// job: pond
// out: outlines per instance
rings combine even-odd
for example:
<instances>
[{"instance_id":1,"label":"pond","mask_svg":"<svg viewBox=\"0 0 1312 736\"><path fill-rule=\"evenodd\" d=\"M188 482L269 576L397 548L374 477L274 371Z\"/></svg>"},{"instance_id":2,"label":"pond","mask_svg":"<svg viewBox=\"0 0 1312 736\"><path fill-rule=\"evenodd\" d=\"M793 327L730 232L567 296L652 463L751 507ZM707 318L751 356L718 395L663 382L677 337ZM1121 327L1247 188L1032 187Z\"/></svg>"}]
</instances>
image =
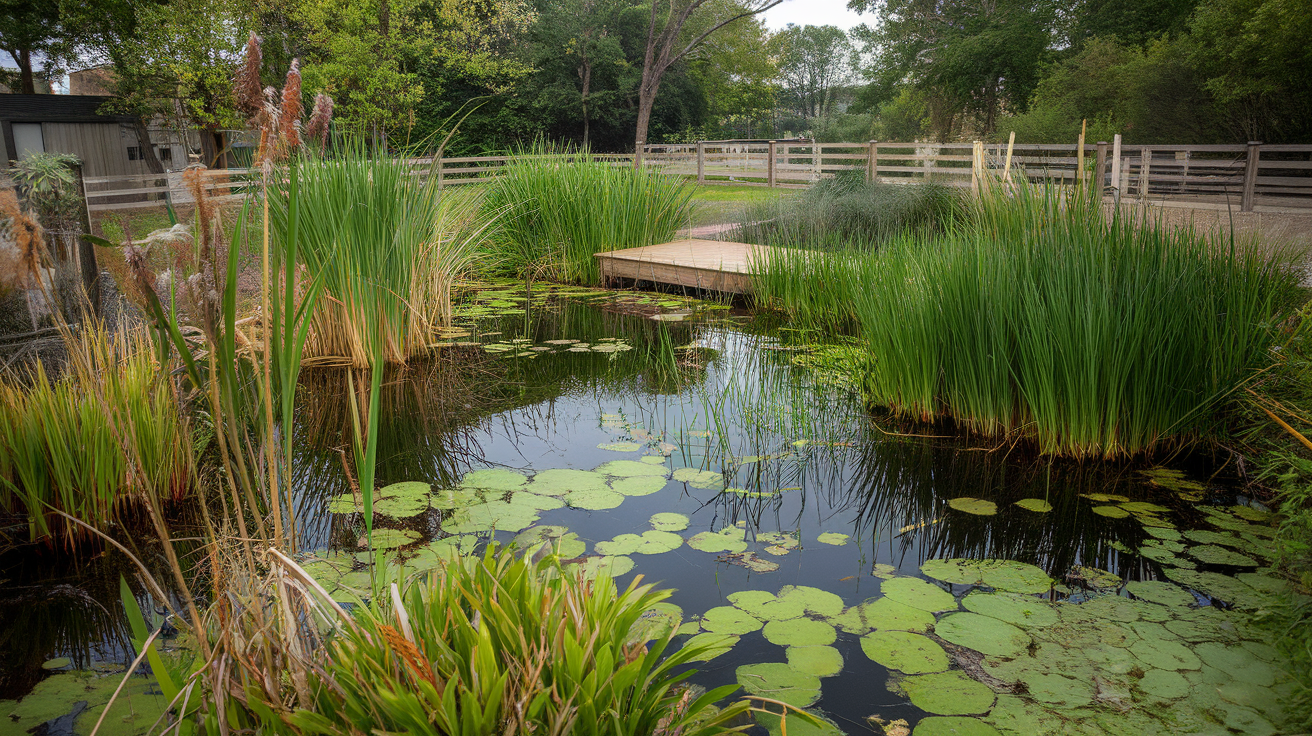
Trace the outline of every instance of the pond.
<instances>
[{"instance_id":1,"label":"pond","mask_svg":"<svg viewBox=\"0 0 1312 736\"><path fill-rule=\"evenodd\" d=\"M1262 572L1273 552L1266 510L1235 493L1234 467L1223 457L1178 457L1163 465L1058 462L1036 457L1023 446L966 443L944 429L902 425L871 414L807 334L765 316L676 296L519 285L488 287L457 309L456 325L434 349L453 355L388 375L380 435L374 544L415 571L434 566L450 551L473 553L490 542L552 545L572 569L611 572L622 587L638 576L674 591L670 606L652 613L651 626L678 626L677 647L697 636L719 647L691 679L700 687L732 684L812 711L824 727L788 720L789 733L987 734L992 733L1274 733L1291 685L1262 625L1263 612L1280 604L1281 583ZM118 602L118 575L132 576L118 554L56 564L28 555L4 557L0 634L0 715L21 732L90 703L71 720L86 734L105 695L86 684L130 659ZM299 419L296 522L305 566L345 602L369 588L363 523L348 475L349 395L344 377L326 370L307 371ZM159 713L123 720L117 732L138 732ZM142 677L136 701L146 714L152 690Z\"/></svg>"}]
</instances>

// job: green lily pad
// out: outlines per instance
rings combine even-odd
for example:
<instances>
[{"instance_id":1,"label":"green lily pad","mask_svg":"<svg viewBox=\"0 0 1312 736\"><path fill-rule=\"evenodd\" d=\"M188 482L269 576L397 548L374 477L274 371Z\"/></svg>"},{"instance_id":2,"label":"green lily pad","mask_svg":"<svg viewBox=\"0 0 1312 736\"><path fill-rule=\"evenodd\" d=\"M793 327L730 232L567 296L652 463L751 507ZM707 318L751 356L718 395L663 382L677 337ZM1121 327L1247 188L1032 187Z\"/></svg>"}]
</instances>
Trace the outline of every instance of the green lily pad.
<instances>
[{"instance_id":1,"label":"green lily pad","mask_svg":"<svg viewBox=\"0 0 1312 736\"><path fill-rule=\"evenodd\" d=\"M1191 688L1187 680L1178 672L1172 670L1150 669L1144 675L1138 683L1139 689L1154 700L1168 700L1181 698L1189 694Z\"/></svg>"},{"instance_id":2,"label":"green lily pad","mask_svg":"<svg viewBox=\"0 0 1312 736\"><path fill-rule=\"evenodd\" d=\"M801 708L808 707L820 698L820 678L814 675L798 671L783 663L760 663L740 666L736 671L737 682L749 693L777 700Z\"/></svg>"},{"instance_id":3,"label":"green lily pad","mask_svg":"<svg viewBox=\"0 0 1312 736\"><path fill-rule=\"evenodd\" d=\"M1165 670L1198 670L1201 666L1201 661L1189 648L1176 641L1160 639L1145 639L1130 647L1131 653L1148 667L1154 667Z\"/></svg>"},{"instance_id":4,"label":"green lily pad","mask_svg":"<svg viewBox=\"0 0 1312 736\"><path fill-rule=\"evenodd\" d=\"M827 677L839 674L843 668L843 659L839 650L831 646L819 645L789 646L786 651L789 666L798 671L820 677Z\"/></svg>"},{"instance_id":5,"label":"green lily pad","mask_svg":"<svg viewBox=\"0 0 1312 736\"><path fill-rule=\"evenodd\" d=\"M45 670L51 670L62 669L68 667L72 664L72 660L67 657L56 657L42 663L41 668Z\"/></svg>"},{"instance_id":6,"label":"green lily pad","mask_svg":"<svg viewBox=\"0 0 1312 736\"><path fill-rule=\"evenodd\" d=\"M1000 591L1020 593L1040 593L1048 590L1052 582L1044 571L1034 566L1014 561L991 559L975 560L955 558L942 560L929 560L920 567L926 576L949 583L971 585L986 585Z\"/></svg>"},{"instance_id":7,"label":"green lily pad","mask_svg":"<svg viewBox=\"0 0 1312 736\"><path fill-rule=\"evenodd\" d=\"M986 593L978 590L970 593L962 601L964 607L969 611L993 618L1022 627L1046 627L1057 623L1058 617L1056 610L1047 602L1030 596L1008 593Z\"/></svg>"},{"instance_id":8,"label":"green lily pad","mask_svg":"<svg viewBox=\"0 0 1312 736\"><path fill-rule=\"evenodd\" d=\"M1000 736L999 730L979 719L961 716L931 716L919 720L911 736Z\"/></svg>"},{"instance_id":9,"label":"green lily pad","mask_svg":"<svg viewBox=\"0 0 1312 736\"><path fill-rule=\"evenodd\" d=\"M439 489L434 491L429 501L431 507L444 510L452 510L462 508L482 502L482 496L478 490L470 489Z\"/></svg>"},{"instance_id":10,"label":"green lily pad","mask_svg":"<svg viewBox=\"0 0 1312 736\"><path fill-rule=\"evenodd\" d=\"M635 565L631 557L624 556L590 556L579 562L570 564L566 568L586 578L594 578L604 574L612 578L617 578L631 571Z\"/></svg>"},{"instance_id":11,"label":"green lily pad","mask_svg":"<svg viewBox=\"0 0 1312 736\"><path fill-rule=\"evenodd\" d=\"M719 606L708 611L701 617L701 626L703 630L713 633L731 635L740 635L761 629L763 625L760 620L733 606Z\"/></svg>"},{"instance_id":12,"label":"green lily pad","mask_svg":"<svg viewBox=\"0 0 1312 736\"><path fill-rule=\"evenodd\" d=\"M1195 605L1197 601L1194 596L1187 591L1174 584L1162 581L1132 581L1126 585L1126 590L1134 596L1143 600L1167 606L1186 606Z\"/></svg>"},{"instance_id":13,"label":"green lily pad","mask_svg":"<svg viewBox=\"0 0 1312 736\"><path fill-rule=\"evenodd\" d=\"M820 543L838 546L843 546L848 542L850 535L841 533L831 532L825 532L818 535L816 539Z\"/></svg>"},{"instance_id":14,"label":"green lily pad","mask_svg":"<svg viewBox=\"0 0 1312 736\"><path fill-rule=\"evenodd\" d=\"M653 515L650 519L650 523L653 528L660 531L667 531L674 532L686 530L689 526L690 520L688 516L681 514L670 512L661 512Z\"/></svg>"},{"instance_id":15,"label":"green lily pad","mask_svg":"<svg viewBox=\"0 0 1312 736\"><path fill-rule=\"evenodd\" d=\"M908 577L885 580L881 582L881 592L883 596L900 603L932 613L957 609L957 602L951 594L923 580Z\"/></svg>"},{"instance_id":16,"label":"green lily pad","mask_svg":"<svg viewBox=\"0 0 1312 736\"><path fill-rule=\"evenodd\" d=\"M782 646L810 646L831 645L836 639L836 632L833 626L825 622L807 618L793 618L793 619L770 621L764 625L763 634L769 642Z\"/></svg>"},{"instance_id":17,"label":"green lily pad","mask_svg":"<svg viewBox=\"0 0 1312 736\"><path fill-rule=\"evenodd\" d=\"M622 534L609 541L596 543L595 550L599 555L660 554L674 550L682 545L684 539L676 533L651 530L640 535L628 534Z\"/></svg>"},{"instance_id":18,"label":"green lily pad","mask_svg":"<svg viewBox=\"0 0 1312 736\"><path fill-rule=\"evenodd\" d=\"M721 490L724 486L724 479L722 474L693 468L681 468L673 471L673 480L686 483L695 488L706 490Z\"/></svg>"},{"instance_id":19,"label":"green lily pad","mask_svg":"<svg viewBox=\"0 0 1312 736\"><path fill-rule=\"evenodd\" d=\"M1046 513L1052 511L1053 507L1051 503L1043 499L1031 498L1027 498L1015 502L1015 505L1027 510L1038 513Z\"/></svg>"},{"instance_id":20,"label":"green lily pad","mask_svg":"<svg viewBox=\"0 0 1312 736\"><path fill-rule=\"evenodd\" d=\"M1197 545L1186 550L1186 554L1205 564L1231 566L1256 567L1258 563L1254 560L1231 550L1215 545Z\"/></svg>"},{"instance_id":21,"label":"green lily pad","mask_svg":"<svg viewBox=\"0 0 1312 736\"><path fill-rule=\"evenodd\" d=\"M698 634L690 638L683 646L688 647L694 647L704 650L690 661L708 661L729 652L739 641L740 636L706 632Z\"/></svg>"},{"instance_id":22,"label":"green lily pad","mask_svg":"<svg viewBox=\"0 0 1312 736\"><path fill-rule=\"evenodd\" d=\"M473 471L465 475L460 483L463 488L473 488L497 491L508 491L517 489L524 486L528 482L528 478L521 473L503 468L493 468Z\"/></svg>"},{"instance_id":23,"label":"green lily pad","mask_svg":"<svg viewBox=\"0 0 1312 736\"><path fill-rule=\"evenodd\" d=\"M665 479L667 472L663 466L658 466L631 460L615 460L603 464L594 469L595 472L608 476L623 477L658 476Z\"/></svg>"},{"instance_id":24,"label":"green lily pad","mask_svg":"<svg viewBox=\"0 0 1312 736\"><path fill-rule=\"evenodd\" d=\"M702 552L715 553L721 552L738 553L745 551L748 547L745 537L745 531L737 527L726 527L717 532L708 531L699 533L688 539L687 543L692 548Z\"/></svg>"},{"instance_id":25,"label":"green lily pad","mask_svg":"<svg viewBox=\"0 0 1312 736\"><path fill-rule=\"evenodd\" d=\"M1259 608L1267 602L1268 597L1236 578L1216 573L1169 567L1163 570L1166 577L1180 584L1204 594L1211 598L1243 608Z\"/></svg>"},{"instance_id":26,"label":"green lily pad","mask_svg":"<svg viewBox=\"0 0 1312 736\"><path fill-rule=\"evenodd\" d=\"M559 497L578 491L610 491L606 476L590 471L560 468L544 470L536 474L525 490L538 494Z\"/></svg>"},{"instance_id":27,"label":"green lily pad","mask_svg":"<svg viewBox=\"0 0 1312 736\"><path fill-rule=\"evenodd\" d=\"M612 490L605 490L581 490L568 493L564 499L567 504L574 508L589 510L603 510L615 508L621 505L625 496Z\"/></svg>"},{"instance_id":28,"label":"green lily pad","mask_svg":"<svg viewBox=\"0 0 1312 736\"><path fill-rule=\"evenodd\" d=\"M995 695L988 687L970 678L958 670L940 673L909 676L901 681L901 686L915 706L929 713L940 715L968 715L986 713L994 703Z\"/></svg>"},{"instance_id":29,"label":"green lily pad","mask_svg":"<svg viewBox=\"0 0 1312 736\"><path fill-rule=\"evenodd\" d=\"M628 496L643 496L652 494L664 488L667 482L662 474L661 476L641 476L621 478L612 481L611 486L615 492Z\"/></svg>"},{"instance_id":30,"label":"green lily pad","mask_svg":"<svg viewBox=\"0 0 1312 736\"><path fill-rule=\"evenodd\" d=\"M372 535L373 548L377 550L393 549L408 545L419 539L421 535L418 531L403 529L374 529Z\"/></svg>"},{"instance_id":31,"label":"green lily pad","mask_svg":"<svg viewBox=\"0 0 1312 736\"><path fill-rule=\"evenodd\" d=\"M682 623L683 610L678 606L666 601L654 603L630 629L629 641L644 642L658 640L672 634Z\"/></svg>"},{"instance_id":32,"label":"green lily pad","mask_svg":"<svg viewBox=\"0 0 1312 736\"><path fill-rule=\"evenodd\" d=\"M994 515L998 512L995 502L969 497L957 497L949 500L949 506L956 510L975 515L988 516Z\"/></svg>"},{"instance_id":33,"label":"green lily pad","mask_svg":"<svg viewBox=\"0 0 1312 736\"><path fill-rule=\"evenodd\" d=\"M935 621L934 614L883 597L869 600L859 605L849 608L830 621L846 632L861 635L873 630L897 630L917 632L926 632Z\"/></svg>"},{"instance_id":34,"label":"green lily pad","mask_svg":"<svg viewBox=\"0 0 1312 736\"><path fill-rule=\"evenodd\" d=\"M612 442L608 443L602 443L597 445L598 449L609 451L622 452L635 452L642 448L641 444L633 442Z\"/></svg>"},{"instance_id":35,"label":"green lily pad","mask_svg":"<svg viewBox=\"0 0 1312 736\"><path fill-rule=\"evenodd\" d=\"M1043 703L1064 708L1075 708L1090 705L1094 694L1091 683L1056 673L1035 673L1028 673L1022 679L1032 698Z\"/></svg>"},{"instance_id":36,"label":"green lily pad","mask_svg":"<svg viewBox=\"0 0 1312 736\"><path fill-rule=\"evenodd\" d=\"M1128 502L1132 499L1122 495L1098 493L1090 493L1088 494L1078 494L1082 497L1100 503L1121 503Z\"/></svg>"},{"instance_id":37,"label":"green lily pad","mask_svg":"<svg viewBox=\"0 0 1312 736\"><path fill-rule=\"evenodd\" d=\"M357 498L355 494L351 492L346 492L333 497L326 506L329 513L338 514L344 514L362 512L363 509L362 502L357 503Z\"/></svg>"},{"instance_id":38,"label":"green lily pad","mask_svg":"<svg viewBox=\"0 0 1312 736\"><path fill-rule=\"evenodd\" d=\"M666 457L662 455L652 455L639 458L639 462L646 463L652 465L664 465L666 461Z\"/></svg>"},{"instance_id":39,"label":"green lily pad","mask_svg":"<svg viewBox=\"0 0 1312 736\"><path fill-rule=\"evenodd\" d=\"M780 568L779 564L759 556L753 552L731 552L721 555L718 561L736 565L760 573L767 573L776 571Z\"/></svg>"},{"instance_id":40,"label":"green lily pad","mask_svg":"<svg viewBox=\"0 0 1312 736\"><path fill-rule=\"evenodd\" d=\"M924 635L903 631L876 631L861 637L861 648L870 659L888 668L912 675L925 674L946 671L949 665L948 655L936 642Z\"/></svg>"},{"instance_id":41,"label":"green lily pad","mask_svg":"<svg viewBox=\"0 0 1312 736\"><path fill-rule=\"evenodd\" d=\"M1136 501L1124 502L1120 504L1121 508L1133 514L1160 514L1170 512L1169 508L1148 502Z\"/></svg>"},{"instance_id":42,"label":"green lily pad","mask_svg":"<svg viewBox=\"0 0 1312 736\"><path fill-rule=\"evenodd\" d=\"M800 597L778 596L762 590L749 590L730 593L728 598L735 606L764 621L783 620L801 617L805 612L805 601Z\"/></svg>"},{"instance_id":43,"label":"green lily pad","mask_svg":"<svg viewBox=\"0 0 1312 736\"><path fill-rule=\"evenodd\" d=\"M802 605L805 611L821 618L828 618L839 615L844 610L844 604L841 597L831 592L808 586L799 586L787 585L780 589L779 598L786 601L798 602Z\"/></svg>"},{"instance_id":44,"label":"green lily pad","mask_svg":"<svg viewBox=\"0 0 1312 736\"><path fill-rule=\"evenodd\" d=\"M1171 553L1169 549L1163 546L1146 545L1139 548L1138 553L1142 556L1163 565L1192 568L1196 566L1193 562L1180 558Z\"/></svg>"},{"instance_id":45,"label":"green lily pad","mask_svg":"<svg viewBox=\"0 0 1312 736\"><path fill-rule=\"evenodd\" d=\"M1256 656L1248 649L1240 645L1229 645L1213 642L1204 642L1194 647L1193 653L1207 662L1212 667L1226 673L1235 680L1252 684L1261 687L1269 687L1275 684L1278 676L1276 669Z\"/></svg>"},{"instance_id":46,"label":"green lily pad","mask_svg":"<svg viewBox=\"0 0 1312 736\"><path fill-rule=\"evenodd\" d=\"M526 505L519 505L501 501L490 501L458 510L450 517L442 522L442 530L455 534L497 530L498 531L519 532L533 525L538 519L537 510Z\"/></svg>"},{"instance_id":47,"label":"green lily pad","mask_svg":"<svg viewBox=\"0 0 1312 736\"><path fill-rule=\"evenodd\" d=\"M1110 518L1127 518L1131 513L1125 509L1118 506L1102 505L1092 507L1092 511L1096 514Z\"/></svg>"},{"instance_id":48,"label":"green lily pad","mask_svg":"<svg viewBox=\"0 0 1312 736\"><path fill-rule=\"evenodd\" d=\"M1030 636L1015 626L998 619L974 613L955 613L944 617L935 624L934 631L940 638L963 647L988 655L1004 657L1014 657L1025 651L1031 642Z\"/></svg>"}]
</instances>

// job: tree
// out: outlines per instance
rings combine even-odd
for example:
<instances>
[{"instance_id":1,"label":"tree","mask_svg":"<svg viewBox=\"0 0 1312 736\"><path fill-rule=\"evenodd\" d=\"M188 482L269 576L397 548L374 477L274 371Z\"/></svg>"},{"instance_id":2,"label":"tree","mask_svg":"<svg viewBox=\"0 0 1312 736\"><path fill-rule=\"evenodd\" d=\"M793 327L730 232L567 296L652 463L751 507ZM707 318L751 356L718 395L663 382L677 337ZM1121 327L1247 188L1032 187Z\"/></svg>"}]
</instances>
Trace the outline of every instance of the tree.
<instances>
[{"instance_id":1,"label":"tree","mask_svg":"<svg viewBox=\"0 0 1312 736\"><path fill-rule=\"evenodd\" d=\"M1108 39L1114 38L1124 45L1143 46L1164 35L1183 32L1199 0L1080 0L1069 12L1067 39L1069 47L1078 52L1086 43L1095 38Z\"/></svg>"},{"instance_id":2,"label":"tree","mask_svg":"<svg viewBox=\"0 0 1312 736\"><path fill-rule=\"evenodd\" d=\"M789 26L774 36L774 40L780 61L779 66L782 84L797 106L798 113L808 119L832 114L836 89L850 84L854 81L855 51L845 32L836 26Z\"/></svg>"},{"instance_id":3,"label":"tree","mask_svg":"<svg viewBox=\"0 0 1312 736\"><path fill-rule=\"evenodd\" d=\"M714 33L735 21L756 15L780 4L784 0L746 0L740 5L708 5L708 0L668 0L664 14L659 0L651 0L650 18L644 49L641 81L638 88L638 106L635 141L634 166L640 168L655 100L666 72ZM699 19L708 12L720 8L728 8L726 17L713 19L703 31L685 40L683 32L691 17L702 9Z\"/></svg>"},{"instance_id":4,"label":"tree","mask_svg":"<svg viewBox=\"0 0 1312 736\"><path fill-rule=\"evenodd\" d=\"M708 135L716 137L752 136L754 124L773 125L773 114L779 97L777 57L770 45L771 35L757 14L735 22L714 33L688 55L685 64L690 79L706 97L708 124L714 124L716 132ZM684 39L690 39L706 30L707 25L734 12L742 12L747 9L735 0L711 0L727 7L712 9L700 16L694 16L685 28ZM709 136L693 134L693 140Z\"/></svg>"},{"instance_id":5,"label":"tree","mask_svg":"<svg viewBox=\"0 0 1312 736\"><path fill-rule=\"evenodd\" d=\"M58 0L0 0L0 46L11 56L18 68L18 91L24 94L36 94L34 59L44 58L46 71L50 72L58 63L59 58L67 51L67 41Z\"/></svg>"},{"instance_id":6,"label":"tree","mask_svg":"<svg viewBox=\"0 0 1312 736\"><path fill-rule=\"evenodd\" d=\"M594 71L604 70L614 77L614 68L627 62L615 27L624 0L564 0L547 4L535 25L533 36L535 43L534 66L540 70L566 64L577 80L574 93L578 104L577 109L582 121L582 146L590 147L590 124L593 112L593 91ZM614 95L603 92L600 104L614 103ZM563 91L561 85L554 88Z\"/></svg>"},{"instance_id":7,"label":"tree","mask_svg":"<svg viewBox=\"0 0 1312 736\"><path fill-rule=\"evenodd\" d=\"M993 131L1000 109L1024 110L1036 83L1054 36L1056 11L1052 0L851 0L848 7L861 12L876 11L880 21L876 28L865 27L857 31L870 45L876 65L867 72L883 90L882 99L890 98L901 85L909 84L927 93L931 124L939 141L948 139L964 113L974 112L984 133Z\"/></svg>"}]
</instances>

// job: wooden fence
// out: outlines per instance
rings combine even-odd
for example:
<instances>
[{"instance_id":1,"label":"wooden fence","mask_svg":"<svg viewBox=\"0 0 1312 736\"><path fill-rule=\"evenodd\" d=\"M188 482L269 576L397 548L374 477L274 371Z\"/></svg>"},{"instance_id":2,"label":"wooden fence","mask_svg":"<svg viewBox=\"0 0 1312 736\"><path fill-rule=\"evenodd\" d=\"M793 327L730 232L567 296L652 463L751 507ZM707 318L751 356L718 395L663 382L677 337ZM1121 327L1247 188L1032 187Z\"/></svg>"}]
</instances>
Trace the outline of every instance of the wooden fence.
<instances>
[{"instance_id":1,"label":"wooden fence","mask_svg":"<svg viewBox=\"0 0 1312 736\"><path fill-rule=\"evenodd\" d=\"M1132 146L1115 142L1084 145L1084 181L1101 182L1106 197L1173 206L1251 211L1312 212L1312 145L1166 145ZM937 182L952 186L969 187L980 166L999 171L1007 165L1007 144L982 143L982 162L976 163L975 143L819 143L807 140L778 141L705 141L689 144L648 145L644 150L644 165L707 183L736 183L764 186L805 186L844 171L859 170L864 177L888 183ZM179 174L87 178L88 207L91 212L187 203L192 199ZM1080 174L1077 144L1016 144L1011 151L1011 168L1032 180L1072 184ZM437 176L439 187L487 183L511 156L480 156L409 159L417 174ZM222 199L246 196L254 182L250 170L206 170L203 183L211 195ZM632 165L632 155L595 154L590 157L617 165Z\"/></svg>"}]
</instances>

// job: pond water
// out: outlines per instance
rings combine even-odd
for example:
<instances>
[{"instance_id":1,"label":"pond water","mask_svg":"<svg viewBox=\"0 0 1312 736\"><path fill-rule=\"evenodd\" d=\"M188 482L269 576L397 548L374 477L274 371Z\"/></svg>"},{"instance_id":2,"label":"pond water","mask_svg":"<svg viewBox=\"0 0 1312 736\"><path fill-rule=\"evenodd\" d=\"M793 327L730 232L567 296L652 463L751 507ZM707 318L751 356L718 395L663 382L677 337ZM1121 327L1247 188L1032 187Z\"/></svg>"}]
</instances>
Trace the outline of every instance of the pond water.
<instances>
[{"instance_id":1,"label":"pond water","mask_svg":"<svg viewBox=\"0 0 1312 736\"><path fill-rule=\"evenodd\" d=\"M790 718L789 733L1062 733L1273 733L1290 686L1260 620L1279 601L1280 582L1261 572L1272 552L1265 510L1231 490L1232 467L1211 458L1178 458L1167 466L1051 462L1010 444L983 446L878 419L815 356L814 336L726 306L668 296L538 287L527 293L522 285L485 290L458 310L457 325L437 348L462 357L413 366L387 378L380 438L375 546L388 547L413 570L431 566L452 549L472 553L490 541L555 544L569 564L613 573L622 586L638 575L675 592L651 623L680 626L676 647L696 636L720 647L691 680L707 688L731 683L806 708L825 720L820 729ZM63 691L41 710L23 707L64 679L126 660L116 592L122 561L109 554L67 569L8 559L0 590L10 605L0 629L0 699L0 716L26 728L70 711ZM307 569L343 600L368 589L361 516L343 465L350 406L343 376L310 371L299 423L296 519Z\"/></svg>"}]
</instances>

